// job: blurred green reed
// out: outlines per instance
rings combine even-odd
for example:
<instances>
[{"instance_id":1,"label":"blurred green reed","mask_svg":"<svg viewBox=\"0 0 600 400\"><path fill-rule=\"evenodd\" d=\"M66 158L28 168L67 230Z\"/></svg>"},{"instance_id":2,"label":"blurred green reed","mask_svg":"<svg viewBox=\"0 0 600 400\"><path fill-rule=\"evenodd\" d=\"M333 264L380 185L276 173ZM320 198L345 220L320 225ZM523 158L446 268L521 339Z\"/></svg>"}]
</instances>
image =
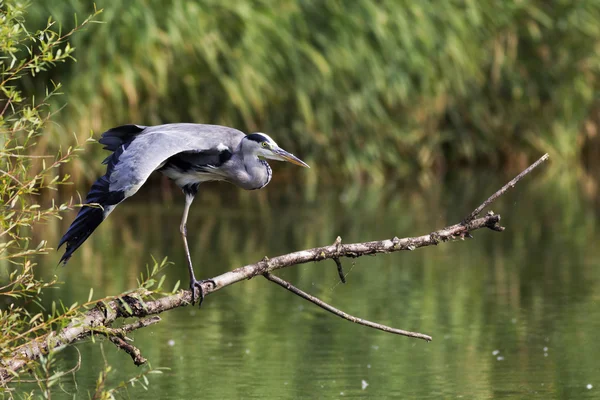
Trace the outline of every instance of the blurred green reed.
<instances>
[{"instance_id":1,"label":"blurred green reed","mask_svg":"<svg viewBox=\"0 0 600 400\"><path fill-rule=\"evenodd\" d=\"M147 124L185 121L231 125L247 131L264 130L319 169L321 176L344 177L380 183L389 175L404 177L417 171L480 163L502 167L521 166L544 152L550 152L554 160L572 163L582 158L583 149L594 141L596 150L598 70L600 65L600 0L574 1L517 0L497 2L466 0L428 1L244 0L225 2L218 0L147 1L97 0L104 23L74 38L78 62L62 65L47 76L60 80L69 91L67 108L58 116L59 125L53 128L57 142L69 142L74 131L83 141L92 130L97 134L115 125L132 122ZM93 2L50 0L35 3L31 9L34 23L43 24L49 14L68 27L75 15L88 15L93 9ZM80 161L79 168L98 158L99 145Z\"/></svg>"}]
</instances>

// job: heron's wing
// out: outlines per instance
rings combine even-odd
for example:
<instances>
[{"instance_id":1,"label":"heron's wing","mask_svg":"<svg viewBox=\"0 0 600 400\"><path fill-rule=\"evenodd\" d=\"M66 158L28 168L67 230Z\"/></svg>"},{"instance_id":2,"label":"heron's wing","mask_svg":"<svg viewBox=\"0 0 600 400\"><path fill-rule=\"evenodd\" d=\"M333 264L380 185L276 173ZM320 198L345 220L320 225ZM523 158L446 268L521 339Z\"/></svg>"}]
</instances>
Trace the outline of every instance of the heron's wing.
<instances>
[{"instance_id":1,"label":"heron's wing","mask_svg":"<svg viewBox=\"0 0 600 400\"><path fill-rule=\"evenodd\" d=\"M204 171L213 168L219 167L231 158L233 149L224 146L212 149L204 150L185 151L176 154L168 159L167 164L162 168L173 167L183 172L194 171Z\"/></svg>"},{"instance_id":2,"label":"heron's wing","mask_svg":"<svg viewBox=\"0 0 600 400\"><path fill-rule=\"evenodd\" d=\"M115 151L123 145L126 145L133 141L137 135L143 132L148 127L134 124L127 124L129 125L124 125L113 128L103 133L99 143L103 144L105 150ZM105 159L104 163L108 163L110 156Z\"/></svg>"},{"instance_id":3,"label":"heron's wing","mask_svg":"<svg viewBox=\"0 0 600 400\"><path fill-rule=\"evenodd\" d=\"M148 178L151 173L176 154L183 153L182 158L185 162L194 162L193 157L203 157L206 163L214 162L216 153L225 149L235 149L245 134L234 129L220 126L192 124L170 124L158 126L148 127L136 125L126 125L112 129L104 133L99 142L114 152L103 161L107 166L106 174L98 179L93 185L85 200L86 206L81 208L75 219L59 243L59 248L66 243L67 248L60 262L64 264L120 202L134 194ZM191 152L189 157L186 152Z\"/></svg>"},{"instance_id":4,"label":"heron's wing","mask_svg":"<svg viewBox=\"0 0 600 400\"><path fill-rule=\"evenodd\" d=\"M192 158L203 157L205 164L210 164L216 160L216 162L225 148L230 152L235 149L245 134L235 129L213 125L185 124L171 124L149 127L135 137L133 141L126 147L122 145L122 152L118 155L118 159L109 161L109 167L113 167L110 173L110 191L118 191L123 192L126 199L135 193L153 172L162 166L172 157L181 153L184 161L188 162L199 161Z\"/></svg>"}]
</instances>

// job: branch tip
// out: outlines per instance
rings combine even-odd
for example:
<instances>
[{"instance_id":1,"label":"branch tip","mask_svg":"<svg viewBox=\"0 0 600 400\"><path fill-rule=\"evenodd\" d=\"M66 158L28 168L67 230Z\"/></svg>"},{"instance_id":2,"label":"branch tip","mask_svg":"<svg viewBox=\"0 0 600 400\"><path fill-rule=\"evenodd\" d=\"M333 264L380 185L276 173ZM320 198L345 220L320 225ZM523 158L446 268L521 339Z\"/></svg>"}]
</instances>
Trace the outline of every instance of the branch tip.
<instances>
[{"instance_id":1,"label":"branch tip","mask_svg":"<svg viewBox=\"0 0 600 400\"><path fill-rule=\"evenodd\" d=\"M346 282L345 273L344 275L343 267L339 258L335 257L333 259L336 264L339 277L342 283L345 284Z\"/></svg>"},{"instance_id":2,"label":"branch tip","mask_svg":"<svg viewBox=\"0 0 600 400\"><path fill-rule=\"evenodd\" d=\"M500 189L492 195L478 207L468 216L463 220L462 224L465 225L475 219L482 211L499 197L505 193L508 189L512 188L524 177L532 171L549 158L548 152L546 153L534 163L524 170Z\"/></svg>"},{"instance_id":3,"label":"branch tip","mask_svg":"<svg viewBox=\"0 0 600 400\"><path fill-rule=\"evenodd\" d=\"M124 351L130 355L133 361L136 366L140 366L147 363L147 359L141 355L141 351L138 348L131 344L126 342L125 340L117 336L109 336L109 340L116 346Z\"/></svg>"}]
</instances>

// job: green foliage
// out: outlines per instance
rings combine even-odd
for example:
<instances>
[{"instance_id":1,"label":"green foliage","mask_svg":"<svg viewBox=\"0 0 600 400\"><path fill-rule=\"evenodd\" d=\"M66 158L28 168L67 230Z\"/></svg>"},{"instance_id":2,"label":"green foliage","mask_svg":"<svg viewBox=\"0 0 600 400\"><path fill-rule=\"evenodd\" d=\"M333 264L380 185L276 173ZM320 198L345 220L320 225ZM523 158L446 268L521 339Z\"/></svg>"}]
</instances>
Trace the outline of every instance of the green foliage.
<instances>
[{"instance_id":1,"label":"green foliage","mask_svg":"<svg viewBox=\"0 0 600 400\"><path fill-rule=\"evenodd\" d=\"M43 236L35 233L35 227L47 220L60 217L60 212L70 207L69 203L55 204L42 201L44 194L68 182L69 176L60 173L60 167L71 160L81 146L58 149L56 154L33 156L44 131L53 116L49 106L50 99L59 94L60 84L52 84L42 99L30 98L23 94L20 84L25 77L33 77L71 58L73 49L67 41L75 30L63 34L55 28L53 20L49 20L43 29L33 32L28 31L24 25L26 4L16 1L0 1L0 140L0 300L3 306L0 310L0 357L4 358L31 339L49 331L52 327L61 326L73 313L73 307L53 306L51 311L44 309L41 304L41 294L44 289L57 286L56 278L44 282L34 274L36 265L31 258L48 253L51 248L46 240L33 238ZM53 356L49 353L33 370L41 392L47 397L51 388L64 374L56 370L52 373ZM88 18L76 30L88 24Z\"/></svg>"},{"instance_id":2,"label":"green foliage","mask_svg":"<svg viewBox=\"0 0 600 400\"><path fill-rule=\"evenodd\" d=\"M370 180L381 181L388 171L399 177L443 163L483 162L500 165L538 156L540 152L550 152L554 160L575 161L589 137L580 129L591 113L598 87L600 28L600 1L535 0L490 2L456 0L446 1L275 1L255 0L231 1L203 0L130 2L122 0L98 1L105 9L102 26L76 38L76 43L90 50L79 55L80 62L59 70L58 76L77 85L67 113L63 113L61 123L82 136L91 129L100 132L116 124L134 122L148 124L182 121L228 124L250 131L261 130L273 133L280 143L294 150L322 173L360 177L367 170ZM37 7L44 19L48 11L60 18L90 9L83 1L48 0Z\"/></svg>"},{"instance_id":3,"label":"green foliage","mask_svg":"<svg viewBox=\"0 0 600 400\"><path fill-rule=\"evenodd\" d=\"M51 249L45 239L33 242L32 226L52 218L58 218L60 211L68 208L69 204L43 204L39 201L41 194L67 182L69 177L57 172L60 166L70 161L77 148L59 149L56 155L31 156L43 132L53 115L49 108L49 99L58 94L61 85L55 84L47 90L43 99L27 98L19 88L19 81L26 76L33 76L71 58L72 49L66 41L73 31L63 35L52 28L54 24L50 19L45 28L36 32L30 32L23 26L25 7L21 2L0 2L0 55L0 90L2 94L0 121L0 268L1 277L0 298L8 307L0 309L0 356L6 356L15 348L40 332L48 329L49 325L47 321L56 318L54 311L47 316L41 312L33 312L25 306L30 303L39 303L41 290L56 285L55 279L47 282L37 279L34 275L35 264L30 261L32 256L45 254Z\"/></svg>"},{"instance_id":4,"label":"green foliage","mask_svg":"<svg viewBox=\"0 0 600 400\"><path fill-rule=\"evenodd\" d=\"M122 392L126 393L137 386L142 388L143 390L148 391L149 381L147 376L154 374L162 374L162 369L155 369L147 370L127 380L122 381L113 387L107 387L107 381L111 373L115 373L113 369L107 361L102 347L101 345L103 360L104 358L104 368L100 373L96 382L96 387L94 393L90 395L90 398L96 400L114 400L117 394L123 394ZM130 396L125 397L129 398Z\"/></svg>"},{"instance_id":5,"label":"green foliage","mask_svg":"<svg viewBox=\"0 0 600 400\"><path fill-rule=\"evenodd\" d=\"M52 82L42 99L27 96L23 91L24 79L38 79L40 74L51 70L58 64L71 59L74 49L68 42L73 34L89 24L100 12L95 11L81 23L76 23L73 29L64 34L50 18L43 29L35 31L27 30L25 23L27 4L19 1L0 1L0 246L0 358L5 360L30 341L62 327L96 303L91 301L79 307L77 303L67 306L60 301L51 303L51 307L44 308L42 294L45 289L59 287L55 276L48 281L40 278L34 261L52 249L39 231L46 221L60 218L60 213L72 206L71 202L56 204L48 193L69 182L69 176L62 171L63 165L73 160L75 153L83 149L80 145L66 149L58 148L54 154L45 153L46 127L56 117L50 106L51 99L59 94L60 84ZM55 351L42 355L39 361L15 372L20 381L24 372L28 373L25 380L36 384L36 389L19 392L20 398L50 398L53 391L61 387L65 377L72 374L79 368L81 359L72 367L64 369ZM128 385L139 383L143 386L148 385L146 375L155 371L146 369L141 375L132 378L112 388L99 385L95 394L103 398L114 398L115 393ZM165 260L150 271L148 278L139 283L150 288L158 281L158 290L163 281L156 276L167 264ZM0 395L7 394L11 399L16 394L10 389L0 385ZM106 374L111 370L107 365Z\"/></svg>"}]
</instances>

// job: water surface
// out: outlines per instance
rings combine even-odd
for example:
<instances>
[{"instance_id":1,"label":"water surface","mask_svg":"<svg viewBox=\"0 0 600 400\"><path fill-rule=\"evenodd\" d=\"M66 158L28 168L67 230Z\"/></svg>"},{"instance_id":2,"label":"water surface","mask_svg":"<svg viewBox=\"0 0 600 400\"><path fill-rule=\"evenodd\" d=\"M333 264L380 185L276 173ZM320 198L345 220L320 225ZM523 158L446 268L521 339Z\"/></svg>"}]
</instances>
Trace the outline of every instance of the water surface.
<instances>
[{"instance_id":1,"label":"water surface","mask_svg":"<svg viewBox=\"0 0 600 400\"><path fill-rule=\"evenodd\" d=\"M600 389L600 345L596 339L600 326L600 286L597 201L585 192L576 174L549 169L528 178L492 206L507 227L506 232L475 231L474 239L390 255L343 260L349 283L340 285L333 261L293 267L276 273L305 290L354 315L400 328L433 335L431 343L384 333L342 320L259 277L209 295L201 309L188 307L166 313L161 323L134 333L135 342L154 367L167 367L163 375L151 375L149 391L131 387L128 394L135 399L312 398L596 398ZM333 242L338 234L347 242L420 235L457 222L511 177L492 171L456 175L414 189L392 183L384 188L358 187L325 189L306 197L297 188L273 184L263 191L244 193L222 185L209 185L192 208L188 228L197 275L207 278L262 258ZM91 286L97 298L132 289L146 264L166 256L175 263L167 269L166 286L188 282L178 228L183 199L177 193L166 203L156 187L119 207L64 268L52 269L59 257L56 253L41 261L66 284L61 290L47 293L48 300L61 298L66 304L86 301ZM65 382L65 396L88 396L103 366L101 346L91 343L77 345L84 361L75 382ZM114 384L140 372L127 355L105 342L104 355L113 368L108 382ZM65 368L76 361L77 353L72 348L63 352ZM61 225L47 227L57 238L70 221L68 217Z\"/></svg>"}]
</instances>

